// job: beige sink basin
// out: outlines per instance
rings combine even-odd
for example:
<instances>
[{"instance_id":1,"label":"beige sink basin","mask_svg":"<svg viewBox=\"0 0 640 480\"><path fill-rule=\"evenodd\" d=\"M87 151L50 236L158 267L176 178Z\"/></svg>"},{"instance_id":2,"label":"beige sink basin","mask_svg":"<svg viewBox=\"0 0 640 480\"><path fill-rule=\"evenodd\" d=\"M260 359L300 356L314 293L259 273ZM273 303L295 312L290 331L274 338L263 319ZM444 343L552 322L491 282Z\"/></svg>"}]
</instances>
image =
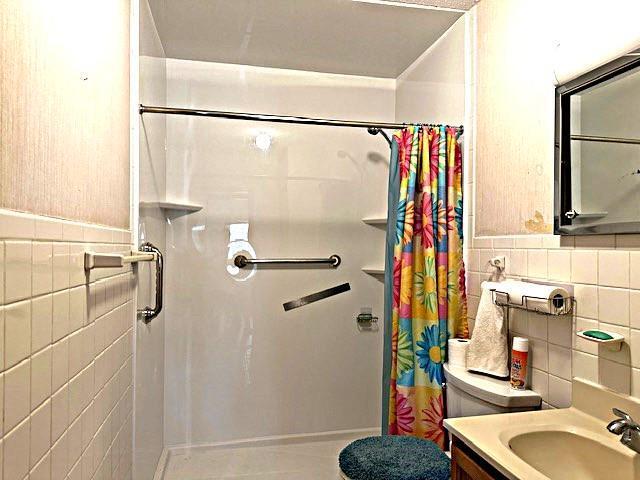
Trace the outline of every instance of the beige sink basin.
<instances>
[{"instance_id":1,"label":"beige sink basin","mask_svg":"<svg viewBox=\"0 0 640 480\"><path fill-rule=\"evenodd\" d=\"M639 456L629 450L630 454L608 446L610 439L596 437L589 431L571 430L548 426L542 429L511 435L505 440L511 450L522 460L551 480L562 479L598 480L602 479L633 480L640 478L640 467L638 461Z\"/></svg>"}]
</instances>

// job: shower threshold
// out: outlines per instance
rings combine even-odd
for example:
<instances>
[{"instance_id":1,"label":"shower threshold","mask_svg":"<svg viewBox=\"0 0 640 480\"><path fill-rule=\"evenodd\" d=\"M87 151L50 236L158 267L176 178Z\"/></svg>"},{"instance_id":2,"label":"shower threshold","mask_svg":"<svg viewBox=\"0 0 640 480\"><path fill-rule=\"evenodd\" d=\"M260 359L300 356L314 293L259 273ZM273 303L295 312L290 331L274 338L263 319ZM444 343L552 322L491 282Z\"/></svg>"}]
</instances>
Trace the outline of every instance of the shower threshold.
<instances>
[{"instance_id":1,"label":"shower threshold","mask_svg":"<svg viewBox=\"0 0 640 480\"><path fill-rule=\"evenodd\" d=\"M251 480L256 479L337 480L342 478L339 473L337 458L340 452L348 443L359 438L379 434L379 429L358 430L267 438L215 445L178 447L169 449L156 476L156 480L204 480L233 479Z\"/></svg>"}]
</instances>

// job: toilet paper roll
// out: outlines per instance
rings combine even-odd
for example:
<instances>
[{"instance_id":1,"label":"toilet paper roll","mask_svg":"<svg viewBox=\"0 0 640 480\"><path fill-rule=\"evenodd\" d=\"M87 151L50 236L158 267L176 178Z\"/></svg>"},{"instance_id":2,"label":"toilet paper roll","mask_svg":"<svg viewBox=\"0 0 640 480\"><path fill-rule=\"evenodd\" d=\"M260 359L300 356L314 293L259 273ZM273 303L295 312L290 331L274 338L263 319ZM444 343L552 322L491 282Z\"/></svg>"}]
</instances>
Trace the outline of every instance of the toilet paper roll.
<instances>
[{"instance_id":1,"label":"toilet paper roll","mask_svg":"<svg viewBox=\"0 0 640 480\"><path fill-rule=\"evenodd\" d=\"M449 365L453 366L457 366L461 367L466 368L466 354L469 343L469 341L465 339L454 338L448 340L448 355L447 360Z\"/></svg>"},{"instance_id":2,"label":"toilet paper roll","mask_svg":"<svg viewBox=\"0 0 640 480\"><path fill-rule=\"evenodd\" d=\"M567 303L571 301L570 296L567 290L561 287L553 285L546 285L520 281L510 280L500 283L502 284L495 290L509 294L509 303L525 306L525 296L526 298L526 306L530 309L534 309L542 312L551 313L559 309L564 308Z\"/></svg>"}]
</instances>

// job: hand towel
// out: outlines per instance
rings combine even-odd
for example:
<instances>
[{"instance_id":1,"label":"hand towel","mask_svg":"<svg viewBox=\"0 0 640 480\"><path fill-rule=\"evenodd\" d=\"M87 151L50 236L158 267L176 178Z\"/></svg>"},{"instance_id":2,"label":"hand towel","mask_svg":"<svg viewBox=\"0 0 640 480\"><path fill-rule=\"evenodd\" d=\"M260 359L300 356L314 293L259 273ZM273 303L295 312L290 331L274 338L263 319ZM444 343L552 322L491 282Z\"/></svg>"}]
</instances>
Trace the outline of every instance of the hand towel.
<instances>
[{"instance_id":1,"label":"hand towel","mask_svg":"<svg viewBox=\"0 0 640 480\"><path fill-rule=\"evenodd\" d=\"M509 374L508 365L508 336L503 309L493 303L492 292L499 284L494 282L483 282L482 291L472 335L467 351L467 369L473 371L506 378Z\"/></svg>"}]
</instances>

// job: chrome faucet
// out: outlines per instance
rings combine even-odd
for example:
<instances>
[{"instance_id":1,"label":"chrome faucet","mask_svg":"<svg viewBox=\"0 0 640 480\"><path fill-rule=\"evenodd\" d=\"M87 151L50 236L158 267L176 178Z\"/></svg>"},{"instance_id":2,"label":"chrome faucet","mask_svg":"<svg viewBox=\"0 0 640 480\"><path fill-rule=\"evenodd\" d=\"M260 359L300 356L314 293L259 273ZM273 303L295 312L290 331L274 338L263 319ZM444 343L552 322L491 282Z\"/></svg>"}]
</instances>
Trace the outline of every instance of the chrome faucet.
<instances>
[{"instance_id":1,"label":"chrome faucet","mask_svg":"<svg viewBox=\"0 0 640 480\"><path fill-rule=\"evenodd\" d=\"M607 425L607 430L616 435L621 435L621 443L637 453L640 453L640 425L628 414L616 408L613 408L613 412L618 418Z\"/></svg>"}]
</instances>

